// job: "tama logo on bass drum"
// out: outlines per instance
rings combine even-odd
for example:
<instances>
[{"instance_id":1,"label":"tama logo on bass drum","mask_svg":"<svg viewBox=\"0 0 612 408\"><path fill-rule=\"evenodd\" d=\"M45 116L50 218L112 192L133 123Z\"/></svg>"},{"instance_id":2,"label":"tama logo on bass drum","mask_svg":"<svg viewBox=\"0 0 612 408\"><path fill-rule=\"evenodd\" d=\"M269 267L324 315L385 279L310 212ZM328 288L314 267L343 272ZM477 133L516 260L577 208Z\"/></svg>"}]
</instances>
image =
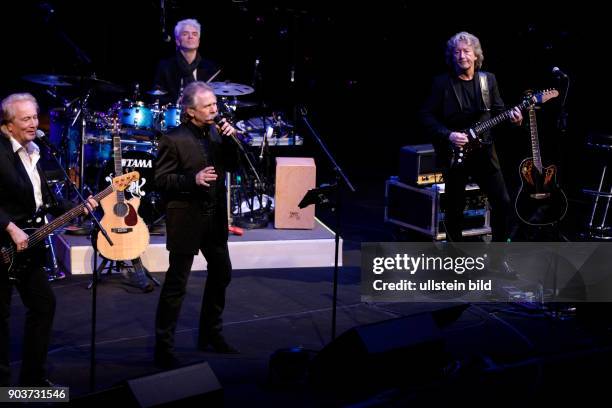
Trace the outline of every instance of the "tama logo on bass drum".
<instances>
[{"instance_id":1,"label":"tama logo on bass drum","mask_svg":"<svg viewBox=\"0 0 612 408\"><path fill-rule=\"evenodd\" d=\"M122 167L137 168L153 168L153 160L151 159L122 159Z\"/></svg>"}]
</instances>

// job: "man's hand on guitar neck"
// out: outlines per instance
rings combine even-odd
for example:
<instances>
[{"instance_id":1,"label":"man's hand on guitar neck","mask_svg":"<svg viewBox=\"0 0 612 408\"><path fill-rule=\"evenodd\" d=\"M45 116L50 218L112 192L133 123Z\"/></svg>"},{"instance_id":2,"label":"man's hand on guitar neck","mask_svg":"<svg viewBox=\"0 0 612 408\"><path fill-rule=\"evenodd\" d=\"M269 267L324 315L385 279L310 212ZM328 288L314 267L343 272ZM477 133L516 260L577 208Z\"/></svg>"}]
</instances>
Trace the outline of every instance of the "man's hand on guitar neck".
<instances>
[{"instance_id":1,"label":"man's hand on guitar neck","mask_svg":"<svg viewBox=\"0 0 612 408\"><path fill-rule=\"evenodd\" d=\"M509 113L509 118L510 122L516 125L520 125L523 119L522 113L520 109L518 107L514 107Z\"/></svg>"},{"instance_id":2,"label":"man's hand on guitar neck","mask_svg":"<svg viewBox=\"0 0 612 408\"><path fill-rule=\"evenodd\" d=\"M98 203L94 200L92 195L90 195L87 200L85 204L84 213L87 215L98 207Z\"/></svg>"},{"instance_id":3,"label":"man's hand on guitar neck","mask_svg":"<svg viewBox=\"0 0 612 408\"><path fill-rule=\"evenodd\" d=\"M28 234L27 234L15 224L11 222L7 225L6 230L10 236L14 243L18 252L24 251L28 245Z\"/></svg>"},{"instance_id":4,"label":"man's hand on guitar neck","mask_svg":"<svg viewBox=\"0 0 612 408\"><path fill-rule=\"evenodd\" d=\"M464 145L468 142L468 138L467 134L460 132L451 132L448 138L450 142L459 147L460 147Z\"/></svg>"}]
</instances>

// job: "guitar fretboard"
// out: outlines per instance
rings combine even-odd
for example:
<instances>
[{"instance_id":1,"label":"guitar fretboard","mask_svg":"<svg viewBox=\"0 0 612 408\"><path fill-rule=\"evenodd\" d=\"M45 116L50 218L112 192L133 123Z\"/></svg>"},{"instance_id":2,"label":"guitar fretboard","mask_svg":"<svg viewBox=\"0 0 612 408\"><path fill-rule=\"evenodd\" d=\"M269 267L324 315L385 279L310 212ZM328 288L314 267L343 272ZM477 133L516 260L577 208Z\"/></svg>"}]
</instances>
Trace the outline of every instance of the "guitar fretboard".
<instances>
[{"instance_id":1,"label":"guitar fretboard","mask_svg":"<svg viewBox=\"0 0 612 408\"><path fill-rule=\"evenodd\" d=\"M542 173L542 165L537 126L537 122L535 110L535 107L529 107L530 132L531 137L532 153L533 161L536 168Z\"/></svg>"}]
</instances>

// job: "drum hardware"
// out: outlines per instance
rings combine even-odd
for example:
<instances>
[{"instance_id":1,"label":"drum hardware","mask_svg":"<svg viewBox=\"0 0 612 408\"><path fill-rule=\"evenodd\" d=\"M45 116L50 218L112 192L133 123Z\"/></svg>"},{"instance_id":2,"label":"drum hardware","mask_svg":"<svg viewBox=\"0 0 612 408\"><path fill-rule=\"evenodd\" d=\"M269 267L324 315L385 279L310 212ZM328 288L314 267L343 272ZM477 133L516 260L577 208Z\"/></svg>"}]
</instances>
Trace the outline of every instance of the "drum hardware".
<instances>
[{"instance_id":1,"label":"drum hardware","mask_svg":"<svg viewBox=\"0 0 612 408\"><path fill-rule=\"evenodd\" d=\"M58 264L55 250L53 242L53 236L56 234L52 233L46 237L44 241L44 245L46 252L46 263L44 268L47 274L49 281L52 281L64 279L66 277L65 273L61 271Z\"/></svg>"}]
</instances>

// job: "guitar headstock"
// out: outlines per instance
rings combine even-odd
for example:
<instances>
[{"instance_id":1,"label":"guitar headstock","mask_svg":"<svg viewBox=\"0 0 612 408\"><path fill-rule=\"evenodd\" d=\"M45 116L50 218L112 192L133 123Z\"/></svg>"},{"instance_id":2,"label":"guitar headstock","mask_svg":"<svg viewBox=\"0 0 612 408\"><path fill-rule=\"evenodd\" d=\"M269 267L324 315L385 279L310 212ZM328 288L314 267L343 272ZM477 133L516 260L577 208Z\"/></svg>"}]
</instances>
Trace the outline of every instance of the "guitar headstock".
<instances>
[{"instance_id":1,"label":"guitar headstock","mask_svg":"<svg viewBox=\"0 0 612 408\"><path fill-rule=\"evenodd\" d=\"M528 94L526 97L528 105L545 103L551 99L555 98L559 96L559 91L553 88L552 88Z\"/></svg>"},{"instance_id":2,"label":"guitar headstock","mask_svg":"<svg viewBox=\"0 0 612 408\"><path fill-rule=\"evenodd\" d=\"M114 191L122 191L129 187L131 183L139 179L140 177L139 172L133 171L120 176L118 176L113 178L112 183Z\"/></svg>"}]
</instances>

